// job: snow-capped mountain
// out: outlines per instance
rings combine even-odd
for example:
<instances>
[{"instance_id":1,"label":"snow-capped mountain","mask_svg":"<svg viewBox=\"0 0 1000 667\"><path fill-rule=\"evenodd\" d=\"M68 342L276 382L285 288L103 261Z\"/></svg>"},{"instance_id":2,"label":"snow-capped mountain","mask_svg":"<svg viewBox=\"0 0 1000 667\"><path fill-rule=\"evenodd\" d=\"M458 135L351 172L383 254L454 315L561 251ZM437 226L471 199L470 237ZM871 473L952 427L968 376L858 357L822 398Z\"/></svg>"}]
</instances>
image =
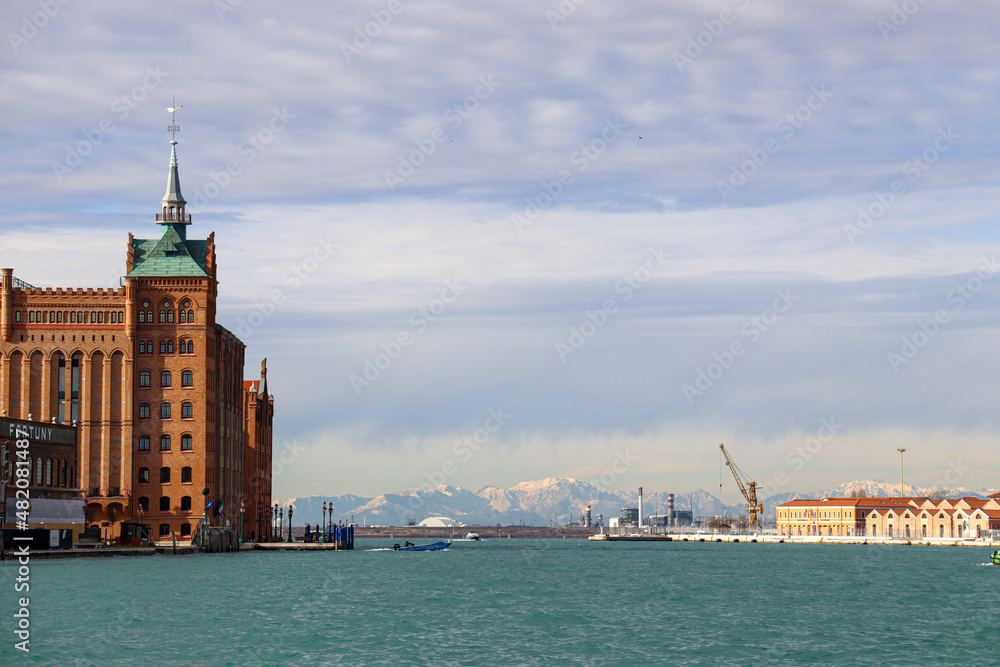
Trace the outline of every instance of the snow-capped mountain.
<instances>
[{"instance_id":1,"label":"snow-capped mountain","mask_svg":"<svg viewBox=\"0 0 1000 667\"><path fill-rule=\"evenodd\" d=\"M505 487L488 486L475 491L444 485L429 490L425 488L408 489L371 498L352 495L296 497L276 501L282 505L294 505L295 524L321 522L323 502L327 503L335 520L353 520L360 524L403 526L410 520L420 521L430 516L446 516L465 524L539 525L566 524L578 517L588 504L594 521L602 514L606 525L609 518L619 516L623 507L637 505L638 490L627 492L603 488L572 478L549 478ZM897 496L899 485L879 480L859 480L844 483L822 491L807 493L785 492L761 499L769 517L777 505L796 498L844 497L862 492L867 496ZM675 494L675 511L693 511L694 516L738 515L744 512L744 501L727 504L702 488L688 494ZM927 488L905 485L906 495L936 497L986 496L997 491L985 488L975 491L964 488ZM645 515L665 514L667 510L667 492L647 492L643 497ZM734 500L740 496L731 486L724 489L727 500Z\"/></svg>"}]
</instances>

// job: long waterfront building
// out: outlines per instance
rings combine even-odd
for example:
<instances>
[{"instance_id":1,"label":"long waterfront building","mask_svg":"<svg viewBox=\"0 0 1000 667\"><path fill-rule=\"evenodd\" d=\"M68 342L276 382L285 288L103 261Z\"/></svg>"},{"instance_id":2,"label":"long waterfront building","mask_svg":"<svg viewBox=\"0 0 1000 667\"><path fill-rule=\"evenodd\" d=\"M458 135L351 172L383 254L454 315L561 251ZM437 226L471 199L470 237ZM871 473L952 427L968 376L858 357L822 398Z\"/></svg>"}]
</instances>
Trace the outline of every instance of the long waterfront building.
<instances>
[{"instance_id":1,"label":"long waterfront building","mask_svg":"<svg viewBox=\"0 0 1000 667\"><path fill-rule=\"evenodd\" d=\"M989 530L1000 530L1000 493L985 499L973 497L938 500L922 497L889 497L796 499L776 507L778 535L795 536L855 536L916 539L933 538L961 539L980 536Z\"/></svg>"}]
</instances>

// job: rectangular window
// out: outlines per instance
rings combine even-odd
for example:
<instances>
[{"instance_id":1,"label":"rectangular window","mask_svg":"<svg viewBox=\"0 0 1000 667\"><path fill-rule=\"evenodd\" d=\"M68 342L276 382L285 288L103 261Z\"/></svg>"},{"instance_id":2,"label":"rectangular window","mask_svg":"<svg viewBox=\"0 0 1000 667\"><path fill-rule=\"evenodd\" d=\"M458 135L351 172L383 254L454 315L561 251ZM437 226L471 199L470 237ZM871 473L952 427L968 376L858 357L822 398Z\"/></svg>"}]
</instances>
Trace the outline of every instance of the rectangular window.
<instances>
[{"instance_id":1,"label":"rectangular window","mask_svg":"<svg viewBox=\"0 0 1000 667\"><path fill-rule=\"evenodd\" d=\"M35 312L33 311L29 311L29 320L28 318L29 323L34 323L35 321Z\"/></svg>"},{"instance_id":2,"label":"rectangular window","mask_svg":"<svg viewBox=\"0 0 1000 667\"><path fill-rule=\"evenodd\" d=\"M70 317L70 323L76 323L76 311L70 311L69 315Z\"/></svg>"},{"instance_id":3,"label":"rectangular window","mask_svg":"<svg viewBox=\"0 0 1000 667\"><path fill-rule=\"evenodd\" d=\"M182 403L182 419L193 419L193 408L192 403L184 402L186 403Z\"/></svg>"},{"instance_id":4,"label":"rectangular window","mask_svg":"<svg viewBox=\"0 0 1000 667\"><path fill-rule=\"evenodd\" d=\"M161 406L161 419L171 419L171 407L170 403L162 403Z\"/></svg>"},{"instance_id":5,"label":"rectangular window","mask_svg":"<svg viewBox=\"0 0 1000 667\"><path fill-rule=\"evenodd\" d=\"M138 443L138 451L150 451L150 440L149 436L140 436Z\"/></svg>"},{"instance_id":6,"label":"rectangular window","mask_svg":"<svg viewBox=\"0 0 1000 667\"><path fill-rule=\"evenodd\" d=\"M63 321L63 312L58 310L57 315L57 323L62 323Z\"/></svg>"},{"instance_id":7,"label":"rectangular window","mask_svg":"<svg viewBox=\"0 0 1000 667\"><path fill-rule=\"evenodd\" d=\"M103 311L97 313L97 322L99 323L103 323L104 321L104 315Z\"/></svg>"},{"instance_id":8,"label":"rectangular window","mask_svg":"<svg viewBox=\"0 0 1000 667\"><path fill-rule=\"evenodd\" d=\"M96 323L96 320L97 314L95 311L91 311L91 315L90 320L91 323Z\"/></svg>"},{"instance_id":9,"label":"rectangular window","mask_svg":"<svg viewBox=\"0 0 1000 667\"><path fill-rule=\"evenodd\" d=\"M139 409L139 419L148 419L150 416L150 408L149 404L140 404Z\"/></svg>"},{"instance_id":10,"label":"rectangular window","mask_svg":"<svg viewBox=\"0 0 1000 667\"><path fill-rule=\"evenodd\" d=\"M21 311L16 311L15 314L15 321L17 322L21 322L22 320L22 315Z\"/></svg>"}]
</instances>

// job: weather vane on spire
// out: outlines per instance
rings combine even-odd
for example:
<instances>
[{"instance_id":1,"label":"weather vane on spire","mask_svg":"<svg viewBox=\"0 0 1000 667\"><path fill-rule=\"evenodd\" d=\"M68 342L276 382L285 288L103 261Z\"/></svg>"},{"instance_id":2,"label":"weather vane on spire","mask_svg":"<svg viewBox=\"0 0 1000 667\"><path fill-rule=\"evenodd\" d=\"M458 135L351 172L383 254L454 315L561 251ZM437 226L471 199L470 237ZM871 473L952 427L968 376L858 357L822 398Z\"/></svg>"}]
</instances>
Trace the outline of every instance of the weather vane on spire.
<instances>
[{"instance_id":1,"label":"weather vane on spire","mask_svg":"<svg viewBox=\"0 0 1000 667\"><path fill-rule=\"evenodd\" d=\"M175 123L175 114L177 110L183 107L183 105L176 105L176 96L173 96L172 101L172 106L166 109L171 113L171 124L166 129L172 133L172 138L171 143L176 143L175 136L176 132L180 131L180 127Z\"/></svg>"}]
</instances>

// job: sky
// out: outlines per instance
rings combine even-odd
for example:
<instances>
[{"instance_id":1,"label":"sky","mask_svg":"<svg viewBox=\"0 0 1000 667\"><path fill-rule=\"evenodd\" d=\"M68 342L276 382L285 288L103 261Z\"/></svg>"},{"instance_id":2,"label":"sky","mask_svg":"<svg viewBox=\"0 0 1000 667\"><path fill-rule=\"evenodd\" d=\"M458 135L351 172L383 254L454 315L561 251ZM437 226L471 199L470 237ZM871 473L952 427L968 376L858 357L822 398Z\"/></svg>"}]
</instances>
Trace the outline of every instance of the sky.
<instances>
[{"instance_id":1,"label":"sky","mask_svg":"<svg viewBox=\"0 0 1000 667\"><path fill-rule=\"evenodd\" d=\"M116 286L124 270L127 234L153 238L169 160L168 108L176 98L180 176L195 239L216 232L220 273L218 321L245 340L248 379L267 357L269 388L275 397L274 496L374 494L441 483L472 489L568 475L608 488L685 493L726 481L725 502L739 500L718 459L721 442L746 474L775 492L811 491L855 479L898 479L901 455L907 484L996 488L1000 461L997 397L1000 240L997 224L1000 15L994 3L718 0L610 3L589 0L483 3L430 0L333 3L240 1L136 3L7 0L0 15L0 264L38 286Z\"/></svg>"}]
</instances>

